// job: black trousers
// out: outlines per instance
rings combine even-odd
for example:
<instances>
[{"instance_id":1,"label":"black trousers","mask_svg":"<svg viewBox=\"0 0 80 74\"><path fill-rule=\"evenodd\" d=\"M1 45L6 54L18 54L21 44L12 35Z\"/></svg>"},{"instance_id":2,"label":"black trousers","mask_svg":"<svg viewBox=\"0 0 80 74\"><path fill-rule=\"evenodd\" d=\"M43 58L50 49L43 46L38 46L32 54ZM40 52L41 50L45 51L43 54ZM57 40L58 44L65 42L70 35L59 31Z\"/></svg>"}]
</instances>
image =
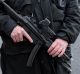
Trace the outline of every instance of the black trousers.
<instances>
[{"instance_id":1,"label":"black trousers","mask_svg":"<svg viewBox=\"0 0 80 74\"><path fill-rule=\"evenodd\" d=\"M27 53L22 53L14 55L9 55L7 54L6 56L6 54L2 52L1 55L1 64L2 74L71 74L71 72L69 72L59 63L53 58L53 60L50 60L52 59L48 57L51 57L46 53L45 55L45 52L38 53L38 54L33 63L32 67L27 67L26 65L29 54ZM67 61L70 62L70 60Z\"/></svg>"}]
</instances>

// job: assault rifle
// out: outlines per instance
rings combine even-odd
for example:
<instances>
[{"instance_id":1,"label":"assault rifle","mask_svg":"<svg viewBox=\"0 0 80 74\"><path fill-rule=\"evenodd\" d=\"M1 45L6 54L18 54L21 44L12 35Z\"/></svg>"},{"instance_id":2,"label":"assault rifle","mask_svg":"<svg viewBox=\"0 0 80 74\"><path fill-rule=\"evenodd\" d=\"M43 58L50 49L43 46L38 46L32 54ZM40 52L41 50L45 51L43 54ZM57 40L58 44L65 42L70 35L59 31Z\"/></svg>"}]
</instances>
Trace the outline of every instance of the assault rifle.
<instances>
[{"instance_id":1,"label":"assault rifle","mask_svg":"<svg viewBox=\"0 0 80 74\"><path fill-rule=\"evenodd\" d=\"M30 18L26 16L26 18L25 18L13 10L5 1L6 0L0 0L0 3L2 3L10 16L23 24L21 25L25 25L27 28L36 38L33 38L33 39L35 46L32 51L27 62L27 66L32 66L33 61L37 53L42 45L45 45L43 46L47 47L47 49L50 47L53 41L47 36L52 35L56 36L55 32L50 29L49 27L50 21L46 18L40 22L38 23L41 24L43 27L41 31L36 25L35 27L34 23L30 20ZM61 63L64 68L69 71L71 71L71 65L70 64L66 62L67 63L62 62L64 63ZM70 59L65 53L64 56L67 57L65 58L69 60ZM36 44L34 39L35 39L39 40L37 42L37 44ZM45 26L46 24L46 28ZM63 62L63 59L62 60Z\"/></svg>"}]
</instances>

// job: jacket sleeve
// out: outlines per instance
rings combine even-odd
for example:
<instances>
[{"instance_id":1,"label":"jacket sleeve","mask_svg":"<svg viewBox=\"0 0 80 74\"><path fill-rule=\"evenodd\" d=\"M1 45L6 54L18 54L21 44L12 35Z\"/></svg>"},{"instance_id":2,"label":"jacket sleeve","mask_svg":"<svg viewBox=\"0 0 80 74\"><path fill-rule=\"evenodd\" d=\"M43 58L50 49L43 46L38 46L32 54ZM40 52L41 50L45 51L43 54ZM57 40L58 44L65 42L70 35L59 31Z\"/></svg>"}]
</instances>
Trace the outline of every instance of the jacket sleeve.
<instances>
[{"instance_id":1,"label":"jacket sleeve","mask_svg":"<svg viewBox=\"0 0 80 74\"><path fill-rule=\"evenodd\" d=\"M79 33L80 29L80 12L78 6L77 0L69 0L66 6L65 15L63 22L63 27L58 31L57 36L69 42L70 43L74 43Z\"/></svg>"},{"instance_id":2,"label":"jacket sleeve","mask_svg":"<svg viewBox=\"0 0 80 74\"><path fill-rule=\"evenodd\" d=\"M7 14L6 13L3 6L0 4L0 32L4 32L6 35L10 35L13 29L16 25L16 22Z\"/></svg>"}]
</instances>

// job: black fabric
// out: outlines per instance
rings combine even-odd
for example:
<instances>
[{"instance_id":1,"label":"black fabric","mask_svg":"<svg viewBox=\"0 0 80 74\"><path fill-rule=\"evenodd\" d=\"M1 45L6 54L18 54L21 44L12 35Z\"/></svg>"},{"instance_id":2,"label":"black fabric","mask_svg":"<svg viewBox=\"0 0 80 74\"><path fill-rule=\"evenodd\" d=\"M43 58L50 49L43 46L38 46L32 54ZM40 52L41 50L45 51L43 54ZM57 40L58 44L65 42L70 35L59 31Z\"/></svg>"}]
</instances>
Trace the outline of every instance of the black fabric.
<instances>
[{"instance_id":1,"label":"black fabric","mask_svg":"<svg viewBox=\"0 0 80 74\"><path fill-rule=\"evenodd\" d=\"M37 74L41 74L39 70L40 70L38 64L37 59L35 62L33 66L33 67L30 68L26 66L27 58L28 58L28 54L24 54L12 55L7 55L3 53L2 56L2 60L1 58L2 62L1 60L2 65L1 63L2 67L1 65L2 70L2 74L34 74L32 73Z\"/></svg>"},{"instance_id":2,"label":"black fabric","mask_svg":"<svg viewBox=\"0 0 80 74\"><path fill-rule=\"evenodd\" d=\"M70 74L72 73L68 71L61 65L62 64L57 61L56 60L56 59L49 56L45 50L41 49L35 59L33 63L32 67L28 67L26 66L28 57L30 55L27 53L23 53L15 55L6 55L2 49L1 53L2 51L1 60L1 64L2 74ZM64 60L67 61L69 64L70 62L70 60Z\"/></svg>"},{"instance_id":3,"label":"black fabric","mask_svg":"<svg viewBox=\"0 0 80 74\"><path fill-rule=\"evenodd\" d=\"M52 4L51 8L52 7L53 24L50 24L51 29L57 34L58 38L61 38L68 41L69 43L73 43L76 39L79 33L80 28L79 13L80 15L78 7L76 0L72 0L67 2L69 3L64 3L68 1L66 0L62 1L64 0L62 0L59 2L58 3L53 0L51 6ZM17 24L17 21L16 21L5 12L7 11L3 8L5 7L0 4L0 22L1 20L0 24L1 22L0 27L1 36L3 40L3 41L8 47L9 48L5 47L4 49L7 49L12 50L13 47L17 47L15 46L10 47L6 44L10 44L13 43L11 37L10 39L10 35L13 29ZM32 14L32 10L31 5L32 7L31 1L28 1L28 2L24 0L23 1L22 3L23 5L21 9L20 7L16 5L17 0L16 1L12 0L6 0L7 3L15 10L20 14L27 15L31 16ZM10 51L11 54L13 51ZM18 4L21 3L20 1ZM56 8L56 10L53 9ZM18 44L20 44L19 42Z\"/></svg>"},{"instance_id":4,"label":"black fabric","mask_svg":"<svg viewBox=\"0 0 80 74\"><path fill-rule=\"evenodd\" d=\"M10 54L12 54L21 53L25 51L26 53L27 49L27 48L31 47L34 45L30 45L29 41L26 39L22 42L20 42L16 44L14 43L10 36L11 33L15 26L16 27L18 25L19 25L16 20L9 16L7 12L7 11L1 3L0 5L0 32L3 42L3 46L2 47L5 51L5 53ZM9 0L4 1L11 6L16 12L24 16L26 15L31 16L32 14L32 7L31 9L32 5L31 7L31 1L29 0L25 1L27 0L22 1L24 0L17 2L19 1ZM22 3L21 7L18 5ZM30 53L30 50L29 51Z\"/></svg>"},{"instance_id":5,"label":"black fabric","mask_svg":"<svg viewBox=\"0 0 80 74\"><path fill-rule=\"evenodd\" d=\"M33 45L31 44L29 44L28 40L22 42L16 43L13 42L10 36L11 33L15 26L17 26L18 23L11 17L10 17L6 11L7 10L3 8L5 7L0 4L0 29L1 35L3 42L1 50L4 50L1 52L2 62L1 61L2 68L1 66L3 74L61 74L59 73L64 74L70 74L70 72L69 72L65 69L63 67L59 62L55 60L55 58L50 57L47 53L47 48L46 51L44 48L43 46L42 49L39 50L41 50L36 57L32 67L30 68L26 67L26 63L28 56L31 51L33 47ZM51 5L52 9L52 13L53 19L54 24L50 24L51 29L53 29L56 33L58 37L66 40L70 43L74 43L79 33L80 29L80 13L78 8L77 1L75 0L69 0L67 3L67 0L54 0L54 1L52 0L52 4ZM14 10L20 14L24 15L22 16L29 15L27 16L32 16L32 7L31 0L30 1L28 0L5 0L7 4L9 4ZM71 50L70 48L68 52L68 49L66 49L66 53L71 59ZM69 62L71 61L69 60L64 60ZM43 50L45 50L44 52L41 51ZM41 0L43 1L45 0Z\"/></svg>"},{"instance_id":6,"label":"black fabric","mask_svg":"<svg viewBox=\"0 0 80 74\"><path fill-rule=\"evenodd\" d=\"M42 1L44 0L40 0L40 2L39 2L36 0L34 1L35 13L38 21L39 20L40 21L45 18L49 18L51 22L50 28L54 31L55 31L57 37L67 41L68 43L72 43L75 41L69 41L72 39L68 34L68 33L71 29L69 31L69 26L67 26L67 22L69 24L67 19L66 21L66 17L67 15L71 15L71 16L74 14L66 14L65 16L66 11L68 8L69 1L68 0L64 0L63 2L63 0L57 1L58 0L53 0L48 2L48 0L46 1L47 0ZM73 6L74 6L77 7L76 6L73 2ZM75 1L76 3L77 5L77 1ZM73 21L75 18L72 19L72 20ZM61 25L62 27L61 29L60 27ZM80 13L79 10L78 13ZM44 18L41 17L42 15L43 17ZM66 30L63 29L64 27L65 29ZM73 8L76 9L73 7L71 8ZM67 17L70 18L69 16ZM71 22L70 24L72 24ZM68 31L67 29L68 27ZM59 28L59 31L58 29Z\"/></svg>"}]
</instances>

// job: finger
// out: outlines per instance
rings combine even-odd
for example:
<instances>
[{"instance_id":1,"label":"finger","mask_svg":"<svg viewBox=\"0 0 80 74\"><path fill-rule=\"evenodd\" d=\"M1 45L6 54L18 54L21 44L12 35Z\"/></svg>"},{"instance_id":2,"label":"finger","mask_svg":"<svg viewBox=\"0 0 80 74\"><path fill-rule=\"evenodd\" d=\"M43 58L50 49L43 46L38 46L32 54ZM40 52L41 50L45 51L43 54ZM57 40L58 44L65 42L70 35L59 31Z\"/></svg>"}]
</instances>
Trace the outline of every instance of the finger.
<instances>
[{"instance_id":1,"label":"finger","mask_svg":"<svg viewBox=\"0 0 80 74\"><path fill-rule=\"evenodd\" d=\"M18 33L19 39L19 41L23 41L23 38L22 33Z\"/></svg>"},{"instance_id":2,"label":"finger","mask_svg":"<svg viewBox=\"0 0 80 74\"><path fill-rule=\"evenodd\" d=\"M53 55L60 49L60 45L57 44L55 48L48 54Z\"/></svg>"},{"instance_id":3,"label":"finger","mask_svg":"<svg viewBox=\"0 0 80 74\"><path fill-rule=\"evenodd\" d=\"M64 48L60 54L59 53L58 57L64 56L62 55L64 54L66 49Z\"/></svg>"},{"instance_id":4,"label":"finger","mask_svg":"<svg viewBox=\"0 0 80 74\"><path fill-rule=\"evenodd\" d=\"M57 52L52 55L52 57L56 57L57 56L62 52L63 48L59 48Z\"/></svg>"},{"instance_id":5,"label":"finger","mask_svg":"<svg viewBox=\"0 0 80 74\"><path fill-rule=\"evenodd\" d=\"M16 43L17 42L15 37L11 38L14 40L12 41Z\"/></svg>"},{"instance_id":6,"label":"finger","mask_svg":"<svg viewBox=\"0 0 80 74\"><path fill-rule=\"evenodd\" d=\"M49 53L57 46L57 42L53 42L51 46L49 47L48 52Z\"/></svg>"},{"instance_id":7,"label":"finger","mask_svg":"<svg viewBox=\"0 0 80 74\"><path fill-rule=\"evenodd\" d=\"M20 42L20 39L18 34L15 35L16 42Z\"/></svg>"},{"instance_id":8,"label":"finger","mask_svg":"<svg viewBox=\"0 0 80 74\"><path fill-rule=\"evenodd\" d=\"M23 37L24 36L20 35L20 41L23 41Z\"/></svg>"},{"instance_id":9,"label":"finger","mask_svg":"<svg viewBox=\"0 0 80 74\"><path fill-rule=\"evenodd\" d=\"M23 36L25 36L32 44L33 42L33 40L32 39L26 31L23 31Z\"/></svg>"},{"instance_id":10,"label":"finger","mask_svg":"<svg viewBox=\"0 0 80 74\"><path fill-rule=\"evenodd\" d=\"M17 41L16 40L15 33L13 33L12 32L11 37L14 43L15 42L16 44Z\"/></svg>"}]
</instances>

